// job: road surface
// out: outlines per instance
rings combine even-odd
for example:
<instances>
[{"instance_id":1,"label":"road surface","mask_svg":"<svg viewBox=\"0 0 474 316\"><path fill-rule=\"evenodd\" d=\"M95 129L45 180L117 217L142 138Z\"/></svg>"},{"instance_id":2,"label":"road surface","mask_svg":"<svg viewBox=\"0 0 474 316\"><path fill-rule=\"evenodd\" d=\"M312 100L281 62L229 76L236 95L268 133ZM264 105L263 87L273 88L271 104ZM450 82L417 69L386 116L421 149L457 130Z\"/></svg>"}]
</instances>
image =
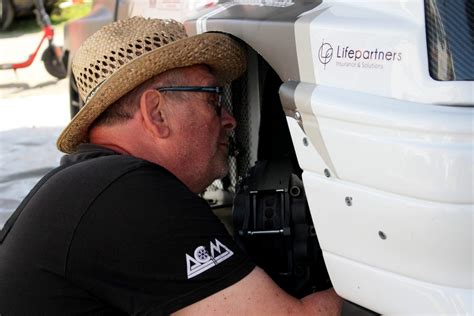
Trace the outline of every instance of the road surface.
<instances>
[{"instance_id":1,"label":"road surface","mask_svg":"<svg viewBox=\"0 0 474 316\"><path fill-rule=\"evenodd\" d=\"M48 44L44 42L32 65L24 69L19 69L16 73L11 70L0 70L0 230L6 220L38 180L48 171L57 166L62 155L56 148L55 143L57 136L69 120L68 89L68 79L58 80L47 73L41 60L41 54ZM23 61L32 53L40 41L42 33L21 34L17 33L0 33L0 63L7 63ZM62 29L56 29L55 43L61 45L63 41Z\"/></svg>"}]
</instances>

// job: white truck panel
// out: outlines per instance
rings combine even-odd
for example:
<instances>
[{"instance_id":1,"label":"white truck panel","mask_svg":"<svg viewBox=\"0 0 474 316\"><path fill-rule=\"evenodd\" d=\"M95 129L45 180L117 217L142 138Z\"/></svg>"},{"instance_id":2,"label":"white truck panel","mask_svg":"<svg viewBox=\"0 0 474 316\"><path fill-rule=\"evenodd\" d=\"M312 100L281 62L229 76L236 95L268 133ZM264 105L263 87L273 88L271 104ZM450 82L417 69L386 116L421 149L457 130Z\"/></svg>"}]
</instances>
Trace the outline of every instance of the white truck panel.
<instances>
[{"instance_id":1,"label":"white truck panel","mask_svg":"<svg viewBox=\"0 0 474 316\"><path fill-rule=\"evenodd\" d=\"M444 104L467 105L474 105L474 83L470 81L442 82L432 79L429 74L423 0L403 1L386 1L366 0L362 1L327 1L301 17L296 23L295 27L298 55L298 61L302 80L308 82L415 102Z\"/></svg>"},{"instance_id":2,"label":"white truck panel","mask_svg":"<svg viewBox=\"0 0 474 316\"><path fill-rule=\"evenodd\" d=\"M448 315L473 315L474 312L472 290L448 287L424 282L386 271L339 256L326 252L324 256L333 282L336 286L338 294L353 302L356 302L372 310L388 316L397 315L409 316Z\"/></svg>"},{"instance_id":3,"label":"white truck panel","mask_svg":"<svg viewBox=\"0 0 474 316\"><path fill-rule=\"evenodd\" d=\"M474 222L472 205L439 203L406 197L376 190L371 188L326 177L310 172L304 172L303 177L308 200L317 233L335 289L346 298L363 306L373 307L381 302L394 301L398 304L379 305L373 310L387 314L404 312L400 308L413 312L413 308L428 311L432 313L449 311L453 313L458 309L449 297L456 296L458 292L473 294L473 286L472 271L474 250L473 227ZM405 296L407 279L413 284L420 283L411 290L414 294L413 300L432 296L433 289L447 297L444 301L431 300L429 309L426 304L405 304L409 307L398 306L406 303L397 299ZM369 285L377 299L366 303L367 296L361 300L353 299L359 296L358 289L359 284ZM469 303L464 294L464 306ZM390 284L389 288L384 287L386 283ZM373 279L368 275L375 274ZM359 270L366 271L362 275ZM438 303L444 308L439 309ZM350 203L345 202L350 197Z\"/></svg>"}]
</instances>

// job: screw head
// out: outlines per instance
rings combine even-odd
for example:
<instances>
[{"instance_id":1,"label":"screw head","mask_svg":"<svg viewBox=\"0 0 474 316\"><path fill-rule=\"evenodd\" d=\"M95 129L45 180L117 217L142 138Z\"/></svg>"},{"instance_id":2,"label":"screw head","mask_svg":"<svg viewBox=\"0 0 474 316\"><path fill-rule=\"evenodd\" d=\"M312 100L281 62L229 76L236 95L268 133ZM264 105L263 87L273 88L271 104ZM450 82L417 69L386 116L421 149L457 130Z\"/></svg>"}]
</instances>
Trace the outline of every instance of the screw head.
<instances>
[{"instance_id":1,"label":"screw head","mask_svg":"<svg viewBox=\"0 0 474 316\"><path fill-rule=\"evenodd\" d=\"M347 206L351 206L352 204L352 197L349 197L349 196L345 198L345 202Z\"/></svg>"},{"instance_id":2,"label":"screw head","mask_svg":"<svg viewBox=\"0 0 474 316\"><path fill-rule=\"evenodd\" d=\"M308 141L306 137L304 137L303 140L303 144L304 146L308 146L309 145Z\"/></svg>"},{"instance_id":3,"label":"screw head","mask_svg":"<svg viewBox=\"0 0 474 316\"><path fill-rule=\"evenodd\" d=\"M383 240L386 240L387 236L386 235L383 231L379 231L378 233L379 237Z\"/></svg>"},{"instance_id":4,"label":"screw head","mask_svg":"<svg viewBox=\"0 0 474 316\"><path fill-rule=\"evenodd\" d=\"M324 169L324 172L325 176L329 178L331 175L329 170L328 169Z\"/></svg>"},{"instance_id":5,"label":"screw head","mask_svg":"<svg viewBox=\"0 0 474 316\"><path fill-rule=\"evenodd\" d=\"M299 120L301 120L301 114L299 112L295 112L294 115L294 119Z\"/></svg>"}]
</instances>

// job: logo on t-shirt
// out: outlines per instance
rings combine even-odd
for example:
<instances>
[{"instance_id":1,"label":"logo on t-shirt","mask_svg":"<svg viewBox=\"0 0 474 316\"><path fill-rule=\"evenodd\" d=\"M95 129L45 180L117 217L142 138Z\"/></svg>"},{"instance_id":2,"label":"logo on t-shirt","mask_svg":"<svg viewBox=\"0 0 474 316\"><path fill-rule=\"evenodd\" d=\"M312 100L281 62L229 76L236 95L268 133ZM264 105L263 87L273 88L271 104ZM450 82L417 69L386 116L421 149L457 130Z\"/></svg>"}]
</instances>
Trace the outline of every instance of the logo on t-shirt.
<instances>
[{"instance_id":1,"label":"logo on t-shirt","mask_svg":"<svg viewBox=\"0 0 474 316\"><path fill-rule=\"evenodd\" d=\"M232 256L234 254L231 250L216 239L215 238L215 242L210 241L210 254L204 246L199 246L195 249L194 253L194 257L187 254L186 255L187 272L188 280L200 274L213 267Z\"/></svg>"}]
</instances>

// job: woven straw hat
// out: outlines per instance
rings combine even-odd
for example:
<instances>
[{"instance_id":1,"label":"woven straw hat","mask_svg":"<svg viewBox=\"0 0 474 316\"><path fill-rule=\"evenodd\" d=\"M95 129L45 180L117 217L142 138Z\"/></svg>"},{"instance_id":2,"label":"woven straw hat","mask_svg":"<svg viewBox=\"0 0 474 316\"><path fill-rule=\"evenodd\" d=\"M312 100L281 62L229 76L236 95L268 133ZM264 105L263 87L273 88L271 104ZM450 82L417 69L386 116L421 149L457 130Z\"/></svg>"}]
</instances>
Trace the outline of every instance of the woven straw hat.
<instances>
[{"instance_id":1,"label":"woven straw hat","mask_svg":"<svg viewBox=\"0 0 474 316\"><path fill-rule=\"evenodd\" d=\"M182 24L172 20L147 19L140 17L135 17L119 21L104 27L87 39L76 53L72 63L72 70L78 86L80 96L85 105L71 121L58 138L57 145L60 150L66 153L72 153L79 144L88 141L88 129L97 117L112 104L124 95L145 81L169 69L200 64L207 64L215 76L223 83L232 81L244 72L246 63L244 51L234 40L224 34L210 33L187 37Z\"/></svg>"}]
</instances>

